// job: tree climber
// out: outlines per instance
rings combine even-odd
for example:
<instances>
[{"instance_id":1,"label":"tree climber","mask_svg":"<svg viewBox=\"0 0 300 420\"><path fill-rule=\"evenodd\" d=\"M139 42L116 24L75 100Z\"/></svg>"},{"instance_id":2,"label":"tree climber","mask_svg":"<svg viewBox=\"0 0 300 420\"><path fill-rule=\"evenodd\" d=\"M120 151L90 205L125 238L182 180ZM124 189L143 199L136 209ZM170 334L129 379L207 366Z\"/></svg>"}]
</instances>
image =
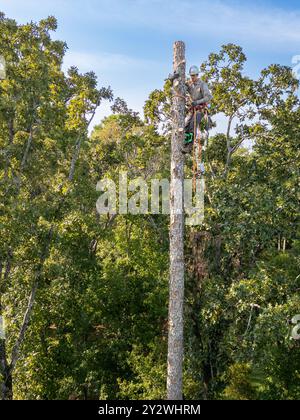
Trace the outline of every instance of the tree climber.
<instances>
[{"instance_id":1,"label":"tree climber","mask_svg":"<svg viewBox=\"0 0 300 420\"><path fill-rule=\"evenodd\" d=\"M194 133L195 124L194 118L196 114L196 131L200 132L201 121L202 121L204 115L204 111L207 110L207 106L212 99L212 95L206 83L198 77L199 75L199 68L196 66L192 66L189 71L189 72L191 78L185 82L187 94L188 94L188 105L187 114L185 120L185 139L183 149L183 153L187 153L191 151L193 146L194 136L198 132ZM180 75L176 73L174 73L169 75L167 80L169 80L173 83ZM206 129L211 128L212 124L210 117L208 117L207 125Z\"/></svg>"},{"instance_id":2,"label":"tree climber","mask_svg":"<svg viewBox=\"0 0 300 420\"><path fill-rule=\"evenodd\" d=\"M199 68L196 66L192 66L189 71L191 79L186 82L186 86L190 104L185 120L185 145L183 148L183 153L191 152L193 141L195 141L194 136L200 135L201 127L201 122L204 116L204 112L208 105L212 99L212 95L206 83L198 77L199 75ZM207 121L208 125L207 129L211 127L211 121ZM196 134L195 132L195 115L196 117Z\"/></svg>"}]
</instances>

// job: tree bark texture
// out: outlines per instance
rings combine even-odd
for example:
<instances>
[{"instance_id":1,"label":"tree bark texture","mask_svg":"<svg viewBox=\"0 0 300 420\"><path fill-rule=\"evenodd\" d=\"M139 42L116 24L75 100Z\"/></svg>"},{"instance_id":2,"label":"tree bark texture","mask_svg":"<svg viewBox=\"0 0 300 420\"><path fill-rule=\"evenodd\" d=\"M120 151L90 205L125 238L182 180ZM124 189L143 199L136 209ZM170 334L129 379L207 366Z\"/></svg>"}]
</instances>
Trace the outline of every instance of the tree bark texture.
<instances>
[{"instance_id":1,"label":"tree bark texture","mask_svg":"<svg viewBox=\"0 0 300 420\"><path fill-rule=\"evenodd\" d=\"M180 75L173 82L172 112L173 120L171 154L171 175L170 198L170 266L169 299L168 336L168 361L167 384L167 400L182 400L182 376L183 354L183 312L184 290L184 222L183 199L184 161L182 150L184 139L185 99L185 44L181 41L176 41L174 47L173 70Z\"/></svg>"}]
</instances>

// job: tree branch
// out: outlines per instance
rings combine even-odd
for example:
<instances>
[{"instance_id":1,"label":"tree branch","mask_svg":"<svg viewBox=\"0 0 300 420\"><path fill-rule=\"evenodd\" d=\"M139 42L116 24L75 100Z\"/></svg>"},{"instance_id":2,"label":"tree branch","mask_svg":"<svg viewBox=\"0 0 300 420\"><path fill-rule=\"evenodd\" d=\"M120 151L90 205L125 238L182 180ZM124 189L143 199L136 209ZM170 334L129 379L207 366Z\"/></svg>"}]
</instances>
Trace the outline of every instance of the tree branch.
<instances>
[{"instance_id":1,"label":"tree branch","mask_svg":"<svg viewBox=\"0 0 300 420\"><path fill-rule=\"evenodd\" d=\"M40 258L40 262L35 274L33 284L30 295L27 307L19 333L17 340L12 350L12 354L9 369L9 373L12 374L19 356L21 346L24 340L25 334L29 324L30 318L33 308L39 283L42 273L44 263L48 255L49 250L50 246L53 236L53 227L52 225L48 233L46 242L44 248L44 250Z\"/></svg>"}]
</instances>

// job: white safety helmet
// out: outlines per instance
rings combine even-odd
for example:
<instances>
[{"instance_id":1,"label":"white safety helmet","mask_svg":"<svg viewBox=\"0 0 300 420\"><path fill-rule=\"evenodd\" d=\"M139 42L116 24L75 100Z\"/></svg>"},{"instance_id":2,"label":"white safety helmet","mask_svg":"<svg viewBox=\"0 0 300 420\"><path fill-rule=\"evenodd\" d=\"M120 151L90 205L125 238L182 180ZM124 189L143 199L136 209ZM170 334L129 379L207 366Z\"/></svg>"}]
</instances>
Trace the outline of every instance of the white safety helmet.
<instances>
[{"instance_id":1,"label":"white safety helmet","mask_svg":"<svg viewBox=\"0 0 300 420\"><path fill-rule=\"evenodd\" d=\"M190 69L189 72L190 76L194 75L198 75L199 73L199 68L197 66L193 65Z\"/></svg>"}]
</instances>

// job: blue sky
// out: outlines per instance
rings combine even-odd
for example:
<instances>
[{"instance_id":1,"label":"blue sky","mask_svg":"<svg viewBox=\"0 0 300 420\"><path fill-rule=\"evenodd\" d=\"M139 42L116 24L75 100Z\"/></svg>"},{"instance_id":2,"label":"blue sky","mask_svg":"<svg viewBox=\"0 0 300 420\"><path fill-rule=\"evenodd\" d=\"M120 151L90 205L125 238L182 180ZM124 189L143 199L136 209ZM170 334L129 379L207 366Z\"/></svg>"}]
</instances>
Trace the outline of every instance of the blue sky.
<instances>
[{"instance_id":1,"label":"blue sky","mask_svg":"<svg viewBox=\"0 0 300 420\"><path fill-rule=\"evenodd\" d=\"M256 77L261 69L272 63L292 65L292 56L300 54L300 7L299 0L265 0L259 1L209 0L65 0L0 0L0 8L8 17L13 18L22 23L32 20L36 21L53 14L58 20L58 29L54 37L66 41L69 47L64 66L77 65L81 71L95 70L101 86L111 85L115 95L124 98L130 107L140 112L151 90L162 87L164 79L172 68L172 45L175 40L186 41L187 65L200 64L210 52L218 51L222 44L233 42L242 46L248 58L246 69L248 75ZM105 106L98 112L95 124L105 115L109 114L109 107Z\"/></svg>"}]
</instances>

